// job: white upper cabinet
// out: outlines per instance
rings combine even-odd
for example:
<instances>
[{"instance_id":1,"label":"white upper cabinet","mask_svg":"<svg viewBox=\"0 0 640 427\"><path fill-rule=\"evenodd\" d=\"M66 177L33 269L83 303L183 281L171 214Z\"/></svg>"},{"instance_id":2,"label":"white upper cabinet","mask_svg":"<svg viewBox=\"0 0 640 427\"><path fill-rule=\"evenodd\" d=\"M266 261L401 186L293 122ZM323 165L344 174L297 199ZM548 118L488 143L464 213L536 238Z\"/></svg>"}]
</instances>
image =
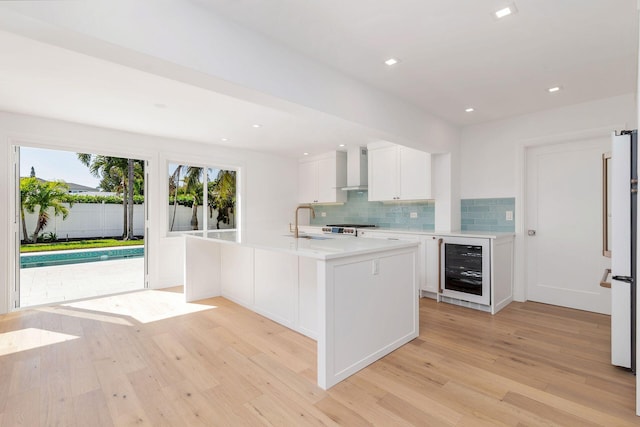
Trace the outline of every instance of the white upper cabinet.
<instances>
[{"instance_id":1,"label":"white upper cabinet","mask_svg":"<svg viewBox=\"0 0 640 427\"><path fill-rule=\"evenodd\" d=\"M347 198L347 192L340 189L346 185L346 167L347 161L345 152L330 152L325 154L301 159L299 166L299 197L298 199L300 203L327 203L346 202Z\"/></svg>"},{"instance_id":2,"label":"white upper cabinet","mask_svg":"<svg viewBox=\"0 0 640 427\"><path fill-rule=\"evenodd\" d=\"M368 174L369 183L368 196L369 201L420 200L431 199L431 154L403 146L385 143L387 144L369 144L369 161Z\"/></svg>"}]
</instances>

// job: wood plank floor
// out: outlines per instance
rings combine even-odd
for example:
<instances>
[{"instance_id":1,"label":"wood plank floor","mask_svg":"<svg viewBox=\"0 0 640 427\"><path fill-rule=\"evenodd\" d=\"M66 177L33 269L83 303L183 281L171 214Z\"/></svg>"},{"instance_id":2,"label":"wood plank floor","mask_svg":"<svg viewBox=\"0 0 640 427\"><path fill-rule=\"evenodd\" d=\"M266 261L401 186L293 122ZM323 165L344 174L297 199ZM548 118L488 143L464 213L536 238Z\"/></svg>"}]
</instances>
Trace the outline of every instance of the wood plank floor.
<instances>
[{"instance_id":1,"label":"wood plank floor","mask_svg":"<svg viewBox=\"0 0 640 427\"><path fill-rule=\"evenodd\" d=\"M289 426L319 425L522 426L640 426L634 410L634 376L609 364L609 317L535 303L514 303L495 316L426 299L421 300L420 337L326 392L315 386L316 343L222 298L214 298L195 304L181 304L181 294L164 291L146 291L66 305L21 311L0 317L0 426L124 426L128 425L179 426L233 426L256 425Z\"/></svg>"}]
</instances>

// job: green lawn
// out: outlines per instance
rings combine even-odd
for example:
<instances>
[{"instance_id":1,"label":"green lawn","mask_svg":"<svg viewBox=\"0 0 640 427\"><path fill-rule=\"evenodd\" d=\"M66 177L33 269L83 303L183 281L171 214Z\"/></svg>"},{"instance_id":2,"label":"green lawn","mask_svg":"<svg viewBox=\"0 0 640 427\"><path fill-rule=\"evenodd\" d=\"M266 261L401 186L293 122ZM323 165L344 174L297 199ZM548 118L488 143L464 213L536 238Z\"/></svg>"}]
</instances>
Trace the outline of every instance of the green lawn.
<instances>
[{"instance_id":1,"label":"green lawn","mask_svg":"<svg viewBox=\"0 0 640 427\"><path fill-rule=\"evenodd\" d=\"M89 240L66 242L40 243L21 245L20 250L21 253L46 251L52 251L78 249L101 248L106 247L129 246L138 246L144 244L144 240L128 240L106 239L99 239L95 240Z\"/></svg>"}]
</instances>

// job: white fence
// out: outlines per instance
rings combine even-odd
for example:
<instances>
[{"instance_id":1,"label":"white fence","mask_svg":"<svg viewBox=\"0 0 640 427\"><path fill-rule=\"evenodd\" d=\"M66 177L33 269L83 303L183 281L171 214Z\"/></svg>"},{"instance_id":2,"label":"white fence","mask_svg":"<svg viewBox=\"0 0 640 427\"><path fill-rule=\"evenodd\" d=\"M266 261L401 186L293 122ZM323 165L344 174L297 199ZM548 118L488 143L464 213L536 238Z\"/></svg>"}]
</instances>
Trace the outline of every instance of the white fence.
<instances>
[{"instance_id":1,"label":"white fence","mask_svg":"<svg viewBox=\"0 0 640 427\"><path fill-rule=\"evenodd\" d=\"M53 208L49 210L49 223L40 234L52 232L60 239L73 238L120 237L123 233L123 206L119 204L98 204L76 203L69 209L69 214L64 221L61 216L54 216ZM190 224L192 209L184 206L177 206L176 215L173 231L184 231L191 230ZM134 234L140 236L144 234L144 204L135 204L134 209ZM25 212L25 221L28 235L32 235L36 226L37 214ZM213 218L209 218L208 229L215 229L217 212L213 211ZM203 225L202 218L203 212L202 205L198 209L198 220L201 229ZM173 214L173 206L168 205L168 217L170 222ZM232 228L232 225L220 223L220 228ZM24 239L21 227L19 236ZM169 224L165 228L169 230Z\"/></svg>"},{"instance_id":2,"label":"white fence","mask_svg":"<svg viewBox=\"0 0 640 427\"><path fill-rule=\"evenodd\" d=\"M192 213L192 208L178 205L175 212L175 220L173 223L173 227L172 231L189 231L193 229L190 224ZM203 214L206 213L208 221L208 226L206 227L210 230L217 228L217 211L214 209L212 217L209 217L209 210L199 206L197 215L199 228L202 229L204 225L203 218ZM167 216L168 220L167 231L170 228L174 212L174 205L168 205L168 214ZM230 224L226 224L220 221L220 229L227 229L234 228L233 226L235 218L231 214Z\"/></svg>"}]
</instances>

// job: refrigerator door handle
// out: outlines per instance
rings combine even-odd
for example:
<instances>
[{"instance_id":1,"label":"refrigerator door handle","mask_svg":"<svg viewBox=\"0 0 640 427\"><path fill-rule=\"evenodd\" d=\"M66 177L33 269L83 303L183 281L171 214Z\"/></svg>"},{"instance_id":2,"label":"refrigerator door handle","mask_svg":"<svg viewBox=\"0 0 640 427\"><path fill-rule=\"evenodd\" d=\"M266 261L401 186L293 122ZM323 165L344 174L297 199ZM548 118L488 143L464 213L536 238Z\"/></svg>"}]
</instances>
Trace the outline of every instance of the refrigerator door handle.
<instances>
[{"instance_id":1,"label":"refrigerator door handle","mask_svg":"<svg viewBox=\"0 0 640 427\"><path fill-rule=\"evenodd\" d=\"M634 283L634 279L632 277L628 276L619 276L615 275L617 276L612 276L612 279L617 280L622 282L631 283L629 284Z\"/></svg>"},{"instance_id":2,"label":"refrigerator door handle","mask_svg":"<svg viewBox=\"0 0 640 427\"><path fill-rule=\"evenodd\" d=\"M600 282L600 286L607 288L611 288L611 282L608 282L607 279L608 277L611 273L611 269L607 268L608 269L605 269L602 277Z\"/></svg>"}]
</instances>

